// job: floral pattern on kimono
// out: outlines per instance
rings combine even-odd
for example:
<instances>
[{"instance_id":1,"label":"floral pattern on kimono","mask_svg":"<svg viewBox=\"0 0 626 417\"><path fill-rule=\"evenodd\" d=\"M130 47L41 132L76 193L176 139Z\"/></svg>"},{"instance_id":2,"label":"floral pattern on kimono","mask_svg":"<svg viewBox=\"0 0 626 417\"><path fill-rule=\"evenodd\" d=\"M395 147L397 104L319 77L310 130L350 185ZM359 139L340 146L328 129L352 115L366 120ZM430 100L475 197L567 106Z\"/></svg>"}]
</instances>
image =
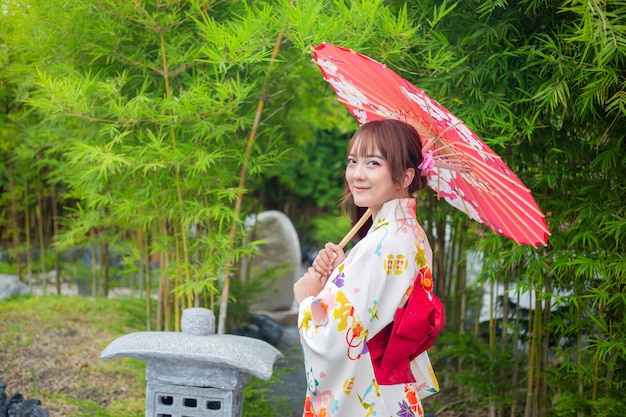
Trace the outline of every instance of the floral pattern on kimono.
<instances>
[{"instance_id":1,"label":"floral pattern on kimono","mask_svg":"<svg viewBox=\"0 0 626 417\"><path fill-rule=\"evenodd\" d=\"M423 379L416 377L416 382L380 386L376 380L366 342L393 321L396 310L406 299L414 288L432 293L432 279L431 275L432 251L423 230L416 220L414 199L407 198L389 201L382 206L368 233L348 254L344 262L334 270L322 291L315 297L308 297L300 303L298 325L305 362L307 389L303 416L343 417L366 416L385 417L389 416L410 417L424 416L420 400L420 392L424 387ZM430 368L430 377L435 378Z\"/></svg>"}]
</instances>

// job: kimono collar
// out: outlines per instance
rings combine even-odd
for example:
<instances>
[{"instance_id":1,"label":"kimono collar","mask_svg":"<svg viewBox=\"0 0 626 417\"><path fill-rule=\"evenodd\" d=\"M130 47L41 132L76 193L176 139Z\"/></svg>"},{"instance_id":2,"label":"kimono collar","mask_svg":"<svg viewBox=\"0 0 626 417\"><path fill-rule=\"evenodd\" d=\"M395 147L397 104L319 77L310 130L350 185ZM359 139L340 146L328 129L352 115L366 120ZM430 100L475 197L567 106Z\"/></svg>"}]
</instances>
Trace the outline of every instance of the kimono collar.
<instances>
[{"instance_id":1,"label":"kimono collar","mask_svg":"<svg viewBox=\"0 0 626 417\"><path fill-rule=\"evenodd\" d=\"M403 198L401 199L395 199L385 202L381 207L373 221L374 226L375 225L382 222L406 219L416 219L416 200L413 198Z\"/></svg>"}]
</instances>

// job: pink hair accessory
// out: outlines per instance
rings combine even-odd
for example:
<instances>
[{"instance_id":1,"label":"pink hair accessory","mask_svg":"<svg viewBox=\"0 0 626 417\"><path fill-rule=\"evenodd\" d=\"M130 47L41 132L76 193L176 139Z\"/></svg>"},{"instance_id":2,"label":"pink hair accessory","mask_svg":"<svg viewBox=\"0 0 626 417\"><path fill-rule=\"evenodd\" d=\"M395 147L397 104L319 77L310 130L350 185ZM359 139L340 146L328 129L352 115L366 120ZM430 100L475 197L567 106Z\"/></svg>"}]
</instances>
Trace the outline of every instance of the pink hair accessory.
<instances>
[{"instance_id":1,"label":"pink hair accessory","mask_svg":"<svg viewBox=\"0 0 626 417\"><path fill-rule=\"evenodd\" d=\"M422 172L427 172L431 171L434 167L435 163L432 151L429 151L422 154L423 158L423 160L418 167Z\"/></svg>"}]
</instances>

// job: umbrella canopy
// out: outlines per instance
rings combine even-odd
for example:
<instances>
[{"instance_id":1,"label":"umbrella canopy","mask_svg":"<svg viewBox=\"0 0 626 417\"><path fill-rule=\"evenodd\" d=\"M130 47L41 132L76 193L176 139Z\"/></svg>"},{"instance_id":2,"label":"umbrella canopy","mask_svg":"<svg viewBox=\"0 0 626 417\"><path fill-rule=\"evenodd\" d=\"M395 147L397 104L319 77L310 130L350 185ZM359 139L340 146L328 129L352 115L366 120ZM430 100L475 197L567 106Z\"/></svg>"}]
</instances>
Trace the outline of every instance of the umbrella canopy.
<instances>
[{"instance_id":1,"label":"umbrella canopy","mask_svg":"<svg viewBox=\"0 0 626 417\"><path fill-rule=\"evenodd\" d=\"M349 49L324 43L313 49L314 59L338 97L360 124L375 120L388 119L398 119L413 125L421 136L426 165L422 171L427 176L428 184L439 196L474 220L483 224L494 231L519 243L535 246L546 245L549 232L543 215L529 190L493 150L488 147L475 133L453 114L421 90L382 64L373 59Z\"/></svg>"}]
</instances>

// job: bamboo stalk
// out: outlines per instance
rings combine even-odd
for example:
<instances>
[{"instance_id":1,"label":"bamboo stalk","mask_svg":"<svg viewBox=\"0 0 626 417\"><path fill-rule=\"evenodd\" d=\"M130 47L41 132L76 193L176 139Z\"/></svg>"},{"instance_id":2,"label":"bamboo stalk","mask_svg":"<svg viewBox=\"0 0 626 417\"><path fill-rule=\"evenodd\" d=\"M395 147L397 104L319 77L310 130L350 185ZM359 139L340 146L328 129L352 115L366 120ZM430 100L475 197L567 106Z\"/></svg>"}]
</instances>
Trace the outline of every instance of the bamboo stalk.
<instances>
[{"instance_id":1,"label":"bamboo stalk","mask_svg":"<svg viewBox=\"0 0 626 417\"><path fill-rule=\"evenodd\" d=\"M520 367L519 352L519 343L515 343L514 347L513 356L514 365L512 379L511 387L517 387L519 382L519 371ZM515 312L515 316L514 337L516 341L520 341L520 293L518 288L517 292L517 296ZM516 417L517 402L513 400L510 412L510 417Z\"/></svg>"},{"instance_id":2,"label":"bamboo stalk","mask_svg":"<svg viewBox=\"0 0 626 417\"><path fill-rule=\"evenodd\" d=\"M536 289L535 300L535 333L536 341L534 344L535 351L534 356L535 361L534 366L535 370L534 375L534 389L533 408L535 417L539 417L540 407L540 396L542 372L541 371L541 364L542 328L540 319L542 315L542 305L540 302L540 294L539 289Z\"/></svg>"},{"instance_id":3,"label":"bamboo stalk","mask_svg":"<svg viewBox=\"0 0 626 417\"><path fill-rule=\"evenodd\" d=\"M164 316L163 320L165 325L164 327L165 331L169 331L171 329L172 321L172 308L174 303L173 298L170 292L170 281L168 275L167 276L170 266L170 252L165 251L163 255L163 259L162 261L164 265L162 269L164 273L164 277L163 281L164 289L163 291L164 295Z\"/></svg>"},{"instance_id":4,"label":"bamboo stalk","mask_svg":"<svg viewBox=\"0 0 626 417\"><path fill-rule=\"evenodd\" d=\"M577 350L576 354L577 358L577 376L579 400L582 405L584 398L584 381L583 358L583 335L582 328L577 329L577 335L576 340ZM582 319L582 313L581 308L576 308L576 322L580 323ZM577 410L577 417L583 417L583 410ZM578 293L577 298L581 296Z\"/></svg>"},{"instance_id":5,"label":"bamboo stalk","mask_svg":"<svg viewBox=\"0 0 626 417\"><path fill-rule=\"evenodd\" d=\"M528 339L529 340L528 345L527 374L526 399L524 413L524 417L531 417L533 409L533 388L534 378L533 380L535 361L535 352L534 345L536 338L535 331L536 322L529 310L529 329L530 333ZM530 305L533 306L532 297L532 292L530 293L531 299Z\"/></svg>"},{"instance_id":6,"label":"bamboo stalk","mask_svg":"<svg viewBox=\"0 0 626 417\"><path fill-rule=\"evenodd\" d=\"M201 307L201 293L197 291L194 294L194 307L199 308L197 307ZM198 265L200 260L200 253L198 252L196 252L194 262L195 260L196 265Z\"/></svg>"},{"instance_id":7,"label":"bamboo stalk","mask_svg":"<svg viewBox=\"0 0 626 417\"><path fill-rule=\"evenodd\" d=\"M445 300L447 284L446 280L444 263L446 251L445 244L445 235L446 221L444 217L443 219L436 220L435 224L437 236L435 240L435 247L433 256L435 259L436 272L433 273L433 276L437 276L437 279L435 283L436 288L435 291L440 300Z\"/></svg>"},{"instance_id":8,"label":"bamboo stalk","mask_svg":"<svg viewBox=\"0 0 626 417\"><path fill-rule=\"evenodd\" d=\"M25 278L23 273L23 269L19 247L19 233L17 217L17 207L15 195L15 186L12 165L9 161L7 165L8 169L7 173L9 178L10 206L12 229L12 238L18 271L18 277L21 282L25 282Z\"/></svg>"},{"instance_id":9,"label":"bamboo stalk","mask_svg":"<svg viewBox=\"0 0 626 417\"><path fill-rule=\"evenodd\" d=\"M164 331L164 319L165 299L164 278L165 274L163 269L164 261L164 253L160 252L158 255L160 260L159 265L159 279L157 300L156 323L156 331ZM165 233L160 233L165 237Z\"/></svg>"},{"instance_id":10,"label":"bamboo stalk","mask_svg":"<svg viewBox=\"0 0 626 417\"><path fill-rule=\"evenodd\" d=\"M460 291L460 300L459 323L459 330L460 334L464 334L466 325L466 315L467 293L467 265L466 252L461 249L460 251L460 255L458 271L458 287ZM462 231L460 239L459 246L464 246L465 242L465 231Z\"/></svg>"},{"instance_id":11,"label":"bamboo stalk","mask_svg":"<svg viewBox=\"0 0 626 417\"><path fill-rule=\"evenodd\" d=\"M464 249L465 239L467 235L467 223L459 219L457 230L458 237L457 242L458 249L457 274L457 294L460 294L460 299L458 315L459 321L458 327L460 335L464 335L466 331L466 314L467 292L467 260L466 253ZM464 366L462 355L459 355L457 366L458 372L460 373Z\"/></svg>"},{"instance_id":12,"label":"bamboo stalk","mask_svg":"<svg viewBox=\"0 0 626 417\"><path fill-rule=\"evenodd\" d=\"M594 356L593 373L593 378L591 398L591 404L590 417L595 417L595 404L597 400L599 385L599 379L600 357L600 347L596 346L596 351ZM603 318L604 314L604 303L600 302L598 317ZM602 340L602 333L601 326L597 325L597 340Z\"/></svg>"},{"instance_id":13,"label":"bamboo stalk","mask_svg":"<svg viewBox=\"0 0 626 417\"><path fill-rule=\"evenodd\" d=\"M150 250L149 246L150 238L149 231L143 237L143 257L142 255L145 271L144 275L145 281L145 288L147 323L146 321L147 326L146 327L149 332L151 329L151 313L152 315L151 306L151 279L150 256Z\"/></svg>"},{"instance_id":14,"label":"bamboo stalk","mask_svg":"<svg viewBox=\"0 0 626 417\"><path fill-rule=\"evenodd\" d=\"M29 202L29 184L27 178L25 181L24 203L25 229L26 251L26 256L27 280L29 285L31 285L33 280L32 277L32 266L31 227L31 212Z\"/></svg>"},{"instance_id":15,"label":"bamboo stalk","mask_svg":"<svg viewBox=\"0 0 626 417\"><path fill-rule=\"evenodd\" d=\"M175 277L171 279L171 259L175 256L169 248L164 254L165 260L164 270L166 274L164 284L166 297L165 302L165 316L164 318L166 330L171 330L173 323L173 316L175 321L176 307L175 293L174 295L171 289L175 288ZM172 236L171 227L166 218L164 226L167 236Z\"/></svg>"},{"instance_id":16,"label":"bamboo stalk","mask_svg":"<svg viewBox=\"0 0 626 417\"><path fill-rule=\"evenodd\" d=\"M52 220L53 242L58 234L58 225L59 221L58 212L58 205L56 189L56 186L53 182L50 186L50 192L52 211ZM55 283L58 296L61 294L61 280L60 255L59 250L57 245L54 245L55 261Z\"/></svg>"},{"instance_id":17,"label":"bamboo stalk","mask_svg":"<svg viewBox=\"0 0 626 417\"><path fill-rule=\"evenodd\" d=\"M103 252L103 245L101 242L102 233L100 230L98 233L98 239L95 245L95 255L97 260L96 264L100 267L97 268L97 287L92 288L92 293L94 297L99 293L100 288L104 286L104 275Z\"/></svg>"},{"instance_id":18,"label":"bamboo stalk","mask_svg":"<svg viewBox=\"0 0 626 417\"><path fill-rule=\"evenodd\" d=\"M92 296L95 296L97 294L98 280L97 255L97 243L96 239L97 237L94 229L90 230L91 241L91 245L92 249L91 254L91 261L92 283Z\"/></svg>"},{"instance_id":19,"label":"bamboo stalk","mask_svg":"<svg viewBox=\"0 0 626 417\"><path fill-rule=\"evenodd\" d=\"M176 238L177 234L176 225L174 222L173 227L173 233L175 245L174 260L175 263L174 288L178 287L180 284L180 251L178 239ZM184 301L183 297L181 297L178 291L175 291L174 296L174 327L176 332L180 331L181 305Z\"/></svg>"},{"instance_id":20,"label":"bamboo stalk","mask_svg":"<svg viewBox=\"0 0 626 417\"><path fill-rule=\"evenodd\" d=\"M480 324L480 312L482 309L482 305L483 307L482 301L484 293L484 285L480 285L478 293L478 299L480 300L479 304L478 309L479 314L476 314L474 322L474 336L477 337L479 336Z\"/></svg>"},{"instance_id":21,"label":"bamboo stalk","mask_svg":"<svg viewBox=\"0 0 626 417\"><path fill-rule=\"evenodd\" d=\"M494 300L495 296L494 291L494 284L497 278L492 276L490 280L490 296L489 319L489 349L490 363L493 363L495 359L495 352L496 330L496 321L494 315L494 311L495 305ZM488 411L489 409L489 417L495 417L495 409L492 398L490 397ZM492 369L489 373L490 383L491 381L491 386L495 386L493 379L494 373Z\"/></svg>"},{"instance_id":22,"label":"bamboo stalk","mask_svg":"<svg viewBox=\"0 0 626 417\"><path fill-rule=\"evenodd\" d=\"M43 197L41 191L38 191L37 196L37 203L35 211L36 217L37 227L37 231L39 247L40 257L40 264L41 270L40 275L42 279L43 293L45 295L47 295L47 278L45 260L45 250L44 231L42 209L43 201Z\"/></svg>"},{"instance_id":23,"label":"bamboo stalk","mask_svg":"<svg viewBox=\"0 0 626 417\"><path fill-rule=\"evenodd\" d=\"M502 318L501 329L500 342L502 346L506 346L509 340L508 334L509 326L509 296L510 276L505 273L503 276L503 285L502 308ZM504 381L506 377L506 371L504 366L499 369L499 380ZM502 406L502 412L498 415L504 415L504 406Z\"/></svg>"},{"instance_id":24,"label":"bamboo stalk","mask_svg":"<svg viewBox=\"0 0 626 417\"><path fill-rule=\"evenodd\" d=\"M503 287L502 310L502 325L501 344L505 346L508 341L508 333L507 333L509 325L508 319L509 313L509 293L510 277L504 274L503 283Z\"/></svg>"},{"instance_id":25,"label":"bamboo stalk","mask_svg":"<svg viewBox=\"0 0 626 417\"><path fill-rule=\"evenodd\" d=\"M184 202L182 193L182 189L180 177L180 164L177 162L175 166L175 183L178 201L181 230L181 236L183 248L184 275L186 283L190 283L191 279L189 267L189 253L188 242L184 219ZM171 99L172 94L169 82L169 71L165 46L164 34L162 30L159 34L160 40L160 45L162 60L162 73L163 75L167 100ZM177 136L173 125L171 123L170 128L170 134L173 150L176 151L177 143ZM190 306L191 304L191 294L188 294L188 300ZM170 116L171 114L171 110L169 110Z\"/></svg>"},{"instance_id":26,"label":"bamboo stalk","mask_svg":"<svg viewBox=\"0 0 626 417\"><path fill-rule=\"evenodd\" d=\"M543 314L543 319L541 323L542 329L542 347L540 369L540 383L538 401L539 408L538 417L544 417L548 415L547 407L548 399L547 394L548 390L547 381L547 376L546 371L548 367L548 354L550 350L549 341L549 326L551 318L551 279L545 279L545 290L546 297L544 301Z\"/></svg>"},{"instance_id":27,"label":"bamboo stalk","mask_svg":"<svg viewBox=\"0 0 626 417\"><path fill-rule=\"evenodd\" d=\"M247 166L256 137L256 133L260 124L261 115L264 107L267 90L267 85L273 64L279 52L283 37L280 33L276 40L269 63L264 84L261 98L258 103L254 121L245 151L239 181L239 189L243 188L247 174ZM224 276L222 290L218 323L218 334L224 334L225 330L230 284L230 277L232 265L232 255L235 239L237 227L237 222L234 220L229 234L231 240L230 244L232 249L227 252L227 258L225 264ZM234 214L234 219L239 218L243 196L243 192L239 192L235 203Z\"/></svg>"},{"instance_id":28,"label":"bamboo stalk","mask_svg":"<svg viewBox=\"0 0 626 417\"><path fill-rule=\"evenodd\" d=\"M170 293L169 270L169 262L170 252L164 247L160 254L160 272L158 305L161 306L162 312L157 316L161 320L161 324L156 326L159 330L170 331L171 327L172 305L172 294ZM161 219L161 234L165 240L169 241L170 234L168 226L167 219Z\"/></svg>"}]
</instances>

